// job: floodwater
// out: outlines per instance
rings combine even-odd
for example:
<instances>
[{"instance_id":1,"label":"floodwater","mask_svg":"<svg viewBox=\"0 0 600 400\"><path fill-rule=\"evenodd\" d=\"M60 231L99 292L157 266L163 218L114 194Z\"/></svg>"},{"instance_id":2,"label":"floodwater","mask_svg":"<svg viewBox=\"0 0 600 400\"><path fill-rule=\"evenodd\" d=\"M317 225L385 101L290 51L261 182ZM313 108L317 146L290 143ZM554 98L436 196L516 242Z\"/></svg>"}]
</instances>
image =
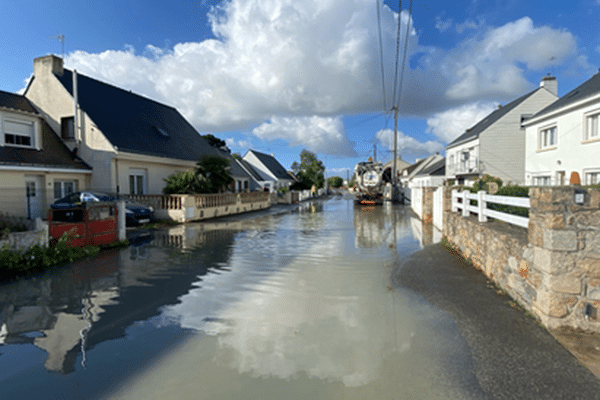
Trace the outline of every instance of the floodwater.
<instances>
[{"instance_id":1,"label":"floodwater","mask_svg":"<svg viewBox=\"0 0 600 400\"><path fill-rule=\"evenodd\" d=\"M410 291L390 288L391 264L434 240L403 206L357 207L352 201L339 197L326 201L303 204L299 210L292 213L200 223L137 234L133 247L102 252L96 257L34 278L0 286L0 398L221 399L442 399L481 398L468 348L451 317Z\"/></svg>"}]
</instances>

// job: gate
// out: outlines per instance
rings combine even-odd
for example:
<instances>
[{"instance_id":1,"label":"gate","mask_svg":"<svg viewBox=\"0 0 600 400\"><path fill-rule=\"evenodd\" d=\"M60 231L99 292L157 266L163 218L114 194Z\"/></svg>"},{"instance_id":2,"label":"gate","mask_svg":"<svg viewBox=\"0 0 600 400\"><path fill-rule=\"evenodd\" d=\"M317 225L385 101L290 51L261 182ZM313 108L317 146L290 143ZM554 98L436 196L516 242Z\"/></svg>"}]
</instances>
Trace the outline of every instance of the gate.
<instances>
[{"instance_id":1,"label":"gate","mask_svg":"<svg viewBox=\"0 0 600 400\"><path fill-rule=\"evenodd\" d=\"M434 191L433 196L433 225L441 231L443 231L443 187L439 187L438 189Z\"/></svg>"}]
</instances>

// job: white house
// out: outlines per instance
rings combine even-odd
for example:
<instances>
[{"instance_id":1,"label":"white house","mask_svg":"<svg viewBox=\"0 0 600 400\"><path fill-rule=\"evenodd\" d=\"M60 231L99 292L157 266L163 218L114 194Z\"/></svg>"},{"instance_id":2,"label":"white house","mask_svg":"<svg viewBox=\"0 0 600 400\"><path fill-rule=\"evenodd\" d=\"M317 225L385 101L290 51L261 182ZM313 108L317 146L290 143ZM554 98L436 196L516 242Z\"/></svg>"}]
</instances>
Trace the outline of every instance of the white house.
<instances>
[{"instance_id":1,"label":"white house","mask_svg":"<svg viewBox=\"0 0 600 400\"><path fill-rule=\"evenodd\" d=\"M161 194L165 184L165 178L178 172L194 170L197 162L205 156L224 156L222 151L209 145L180 113L175 108L63 68L63 59L52 55L34 59L34 75L26 89L25 96L55 132L59 132L62 140L69 149L93 168L90 181L90 189L127 194Z\"/></svg>"},{"instance_id":2,"label":"white house","mask_svg":"<svg viewBox=\"0 0 600 400\"><path fill-rule=\"evenodd\" d=\"M271 192L277 191L278 189L291 186L295 181L291 175L287 171L272 155L268 155L254 150L249 150L243 157L244 165L249 165L252 167L248 171L259 188L263 190L267 190Z\"/></svg>"},{"instance_id":3,"label":"white house","mask_svg":"<svg viewBox=\"0 0 600 400\"><path fill-rule=\"evenodd\" d=\"M431 163L414 176L410 184L411 188L420 187L438 187L442 185L445 179L445 159L443 158Z\"/></svg>"},{"instance_id":4,"label":"white house","mask_svg":"<svg viewBox=\"0 0 600 400\"><path fill-rule=\"evenodd\" d=\"M547 76L542 79L539 88L505 105L498 108L453 141L446 148L446 179L455 179L460 184L468 184L478 177L488 174L502 179L505 184L523 184L525 167L525 131L522 125L524 121L557 99L557 83L554 77Z\"/></svg>"},{"instance_id":5,"label":"white house","mask_svg":"<svg viewBox=\"0 0 600 400\"><path fill-rule=\"evenodd\" d=\"M593 77L559 99L540 111L525 123L526 135L525 172L524 177L527 185L562 185L569 184L572 176L583 184L595 184L600 183L600 129L599 125L600 109L600 73L596 73Z\"/></svg>"}]
</instances>

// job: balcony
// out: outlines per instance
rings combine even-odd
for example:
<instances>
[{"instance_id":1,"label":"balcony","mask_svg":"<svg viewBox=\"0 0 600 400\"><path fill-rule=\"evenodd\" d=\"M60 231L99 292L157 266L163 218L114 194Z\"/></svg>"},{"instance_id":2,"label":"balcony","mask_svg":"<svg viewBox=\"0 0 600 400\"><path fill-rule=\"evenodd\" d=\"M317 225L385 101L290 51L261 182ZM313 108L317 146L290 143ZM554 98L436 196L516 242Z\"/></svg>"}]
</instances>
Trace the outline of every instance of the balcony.
<instances>
[{"instance_id":1,"label":"balcony","mask_svg":"<svg viewBox=\"0 0 600 400\"><path fill-rule=\"evenodd\" d=\"M481 172L481 168L479 160L475 157L472 157L467 160L462 160L457 163L448 166L447 175L459 175L478 174Z\"/></svg>"}]
</instances>

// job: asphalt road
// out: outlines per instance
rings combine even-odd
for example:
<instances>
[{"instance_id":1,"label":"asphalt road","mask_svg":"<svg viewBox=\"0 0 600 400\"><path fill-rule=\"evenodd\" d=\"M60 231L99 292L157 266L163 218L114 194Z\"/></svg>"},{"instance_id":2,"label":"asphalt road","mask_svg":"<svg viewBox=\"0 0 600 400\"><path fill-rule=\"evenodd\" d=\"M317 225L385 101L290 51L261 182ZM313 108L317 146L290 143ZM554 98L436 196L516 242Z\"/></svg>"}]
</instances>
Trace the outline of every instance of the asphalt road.
<instances>
[{"instance_id":1,"label":"asphalt road","mask_svg":"<svg viewBox=\"0 0 600 400\"><path fill-rule=\"evenodd\" d=\"M600 399L600 380L585 367L546 330L538 325L534 319L523 311L513 308L509 303L510 297L496 292L482 273L449 253L440 244L428 246L404 259L393 267L392 280L394 287L404 287L417 293L430 303L451 315L471 350L471 362L467 363L474 370L464 370L465 362L457 363L458 372L471 382L474 375L478 385L477 392L490 399Z\"/></svg>"}]
</instances>

